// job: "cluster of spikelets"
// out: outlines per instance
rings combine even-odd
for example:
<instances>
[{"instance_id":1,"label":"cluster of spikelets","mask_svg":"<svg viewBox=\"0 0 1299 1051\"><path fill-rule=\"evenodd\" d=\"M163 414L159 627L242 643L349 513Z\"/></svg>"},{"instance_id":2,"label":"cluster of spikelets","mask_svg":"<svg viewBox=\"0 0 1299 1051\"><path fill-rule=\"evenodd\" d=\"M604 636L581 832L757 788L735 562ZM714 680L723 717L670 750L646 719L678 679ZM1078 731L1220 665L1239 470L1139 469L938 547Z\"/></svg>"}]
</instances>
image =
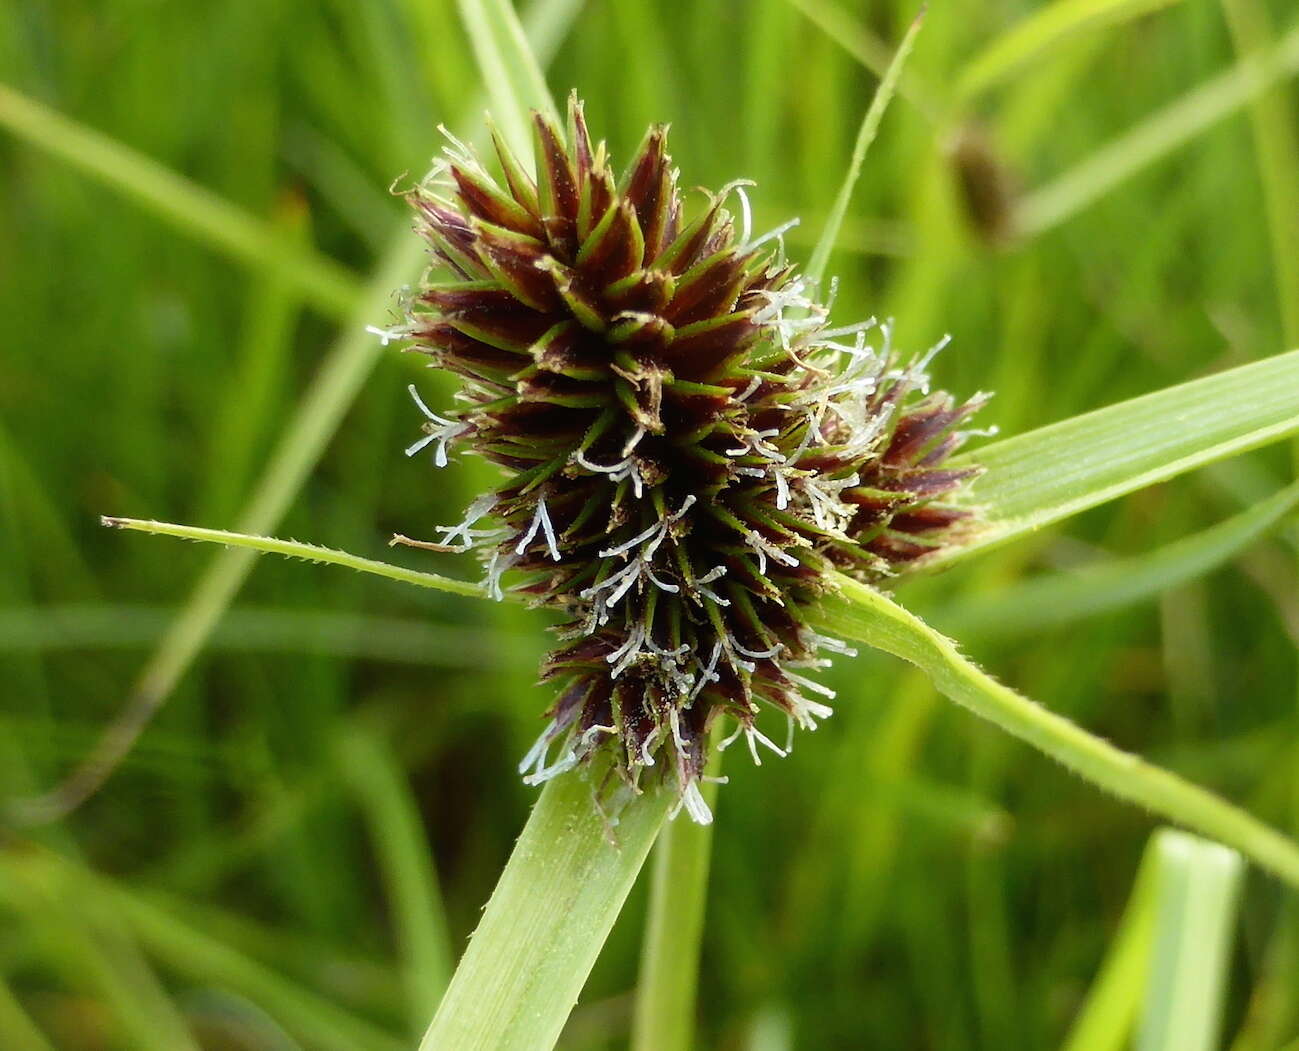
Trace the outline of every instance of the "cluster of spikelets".
<instances>
[{"instance_id":1,"label":"cluster of spikelets","mask_svg":"<svg viewBox=\"0 0 1299 1051\"><path fill-rule=\"evenodd\" d=\"M497 137L498 178L454 138L432 177L408 195L437 263L431 280L411 294L406 322L390 332L464 379L458 408L438 416L414 395L428 422L411 455L432 444L440 467L454 442L504 468L504 482L472 504L460 525L440 528L443 548L481 550L495 598L508 570L516 592L565 615L561 646L547 656L541 673L558 692L545 730L520 767L530 783L541 782L601 753L634 789L652 768L674 786L692 818L710 819L699 789L710 725L728 715L757 758L759 745L784 755L755 721L765 706L808 729L830 714L831 691L811 677L829 652L853 652L808 627L808 608L831 586L832 570L879 582L959 538L969 513L945 501L974 471L942 466L966 435L959 428L983 401L927 393L926 359L905 366L889 346L889 327L872 321L836 330L794 267L785 263L778 233L751 240L748 205L741 183L711 195L687 218L661 127L653 127L622 177L615 176L603 143L593 144L576 97L570 100L567 136L546 116L534 115L537 178L532 177ZM723 204L733 195L740 205L741 230Z\"/></svg>"}]
</instances>

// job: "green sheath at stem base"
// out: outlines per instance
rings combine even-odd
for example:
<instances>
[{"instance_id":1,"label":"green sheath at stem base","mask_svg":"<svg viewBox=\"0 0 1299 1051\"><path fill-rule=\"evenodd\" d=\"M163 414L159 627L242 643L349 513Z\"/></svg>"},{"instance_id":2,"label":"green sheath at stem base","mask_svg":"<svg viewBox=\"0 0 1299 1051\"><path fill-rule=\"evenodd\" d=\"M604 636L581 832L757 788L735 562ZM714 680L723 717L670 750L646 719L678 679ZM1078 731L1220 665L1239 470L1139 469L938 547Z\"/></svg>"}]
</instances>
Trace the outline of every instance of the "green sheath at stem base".
<instances>
[{"instance_id":1,"label":"green sheath at stem base","mask_svg":"<svg viewBox=\"0 0 1299 1051\"><path fill-rule=\"evenodd\" d=\"M673 797L671 792L648 792L623 805L612 831L593 803L592 784L578 775L566 773L544 787L420 1047L420 1051L536 1051L553 1047L662 825Z\"/></svg>"}]
</instances>

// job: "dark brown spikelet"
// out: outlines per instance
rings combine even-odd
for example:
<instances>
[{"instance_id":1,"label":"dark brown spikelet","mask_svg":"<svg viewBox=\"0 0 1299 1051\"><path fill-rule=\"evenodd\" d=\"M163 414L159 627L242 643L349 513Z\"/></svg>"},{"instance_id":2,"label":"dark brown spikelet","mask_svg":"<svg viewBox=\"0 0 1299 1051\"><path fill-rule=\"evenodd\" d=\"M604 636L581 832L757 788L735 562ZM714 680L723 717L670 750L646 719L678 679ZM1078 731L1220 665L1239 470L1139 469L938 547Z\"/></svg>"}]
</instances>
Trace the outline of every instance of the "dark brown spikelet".
<instances>
[{"instance_id":1,"label":"dark brown spikelet","mask_svg":"<svg viewBox=\"0 0 1299 1051\"><path fill-rule=\"evenodd\" d=\"M454 139L437 174L409 196L444 278L414 293L406 325L392 332L464 379L460 407L440 417L418 402L429 421L410 455L434 442L440 466L452 441L503 467L504 482L474 502L461 525L439 529L447 546L482 550L493 595L502 597L502 573L511 572L514 590L567 617L561 643L541 669L557 692L548 724L521 767L530 783L541 782L607 749L625 782L636 787L649 767L671 780L696 821L710 817L698 790L708 729L723 714L732 717L757 759L757 745L784 754L756 725L764 706L809 729L830 713L831 692L812 678L827 652L852 652L808 627L808 608L830 585L832 569L869 581L883 581L958 538L969 514L946 501L975 471L943 466L983 396L962 403L926 390L925 361L905 366L889 346L889 326L870 322L835 330L773 235L752 240L723 205L732 193L749 212L738 183L685 214L662 127L652 128L626 171L615 176L603 143L593 144L574 96L566 136L546 117L535 114L536 179L497 138L498 177Z\"/></svg>"},{"instance_id":2,"label":"dark brown spikelet","mask_svg":"<svg viewBox=\"0 0 1299 1051\"><path fill-rule=\"evenodd\" d=\"M996 151L986 133L975 125L968 125L958 130L949 147L949 152L965 212L973 231L988 245L998 247L1009 245L1015 238L1015 211L1018 201L1018 193L1013 175Z\"/></svg>"}]
</instances>

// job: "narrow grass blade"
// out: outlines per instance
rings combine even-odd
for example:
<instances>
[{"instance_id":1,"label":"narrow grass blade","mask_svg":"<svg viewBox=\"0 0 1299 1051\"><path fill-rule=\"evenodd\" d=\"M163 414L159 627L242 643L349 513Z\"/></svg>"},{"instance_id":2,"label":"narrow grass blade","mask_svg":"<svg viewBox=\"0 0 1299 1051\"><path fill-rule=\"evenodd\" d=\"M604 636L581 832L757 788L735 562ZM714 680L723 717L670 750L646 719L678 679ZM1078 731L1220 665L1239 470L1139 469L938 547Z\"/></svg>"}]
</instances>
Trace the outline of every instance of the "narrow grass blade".
<instances>
[{"instance_id":1,"label":"narrow grass blade","mask_svg":"<svg viewBox=\"0 0 1299 1051\"><path fill-rule=\"evenodd\" d=\"M972 59L958 79L956 93L961 99L969 99L1010 76L1030 62L1050 52L1052 48L1083 33L1117 25L1174 4L1181 0L1057 0L1035 9L996 38Z\"/></svg>"},{"instance_id":2,"label":"narrow grass blade","mask_svg":"<svg viewBox=\"0 0 1299 1051\"><path fill-rule=\"evenodd\" d=\"M631 1051L688 1051L697 1045L694 1038L698 973L712 844L712 824L701 825L681 815L664 827L655 845L648 918L641 955L641 970L633 1019ZM707 777L717 778L721 768L720 731L723 722L716 722L711 737ZM717 793L717 781L707 781L700 787L707 806L714 810Z\"/></svg>"},{"instance_id":3,"label":"narrow grass blade","mask_svg":"<svg viewBox=\"0 0 1299 1051\"><path fill-rule=\"evenodd\" d=\"M1163 830L1155 836L1158 859L1157 920L1143 1016L1137 1047L1138 1051L1213 1051L1216 1047L1226 989L1238 900L1243 874L1242 860L1234 850L1173 830Z\"/></svg>"},{"instance_id":4,"label":"narrow grass blade","mask_svg":"<svg viewBox=\"0 0 1299 1051\"><path fill-rule=\"evenodd\" d=\"M241 653L298 653L444 668L480 668L491 662L514 668L535 670L538 643L532 633L495 631L488 637L480 629L407 617L387 617L368 614L292 608L241 607L232 608L208 638L207 650ZM148 648L164 635L178 610L172 606L105 603L42 605L0 608L0 654Z\"/></svg>"},{"instance_id":5,"label":"narrow grass blade","mask_svg":"<svg viewBox=\"0 0 1299 1051\"><path fill-rule=\"evenodd\" d=\"M824 601L819 620L835 636L857 640L900 657L922 669L945 696L1118 797L1235 848L1293 886L1299 888L1299 845L1246 813L1209 792L1112 745L1002 685L963 656L956 645L878 591L841 577L839 594Z\"/></svg>"},{"instance_id":6,"label":"narrow grass blade","mask_svg":"<svg viewBox=\"0 0 1299 1051\"><path fill-rule=\"evenodd\" d=\"M198 982L226 987L257 1003L310 1046L325 1051L399 1051L405 1044L379 1027L306 990L199 929L192 926L146 896L100 876L67 859L27 842L20 853L0 853L0 886L21 882L49 894L54 887L62 888L83 909L95 915L110 915L154 958ZM161 1051L174 1051L191 1045L172 1035L157 1007L140 1013L141 1037L130 1046L159 1047Z\"/></svg>"},{"instance_id":7,"label":"narrow grass blade","mask_svg":"<svg viewBox=\"0 0 1299 1051\"><path fill-rule=\"evenodd\" d=\"M38 1028L15 996L2 975L0 975L0 1034L3 1034L10 1051L54 1051L54 1046Z\"/></svg>"},{"instance_id":8,"label":"narrow grass blade","mask_svg":"<svg viewBox=\"0 0 1299 1051\"><path fill-rule=\"evenodd\" d=\"M184 525L123 518L103 517L103 524L110 527L203 542L217 543L260 553L276 554L322 564L334 565L418 586L471 597L486 597L482 586L430 573L417 571L340 551L301 542Z\"/></svg>"},{"instance_id":9,"label":"narrow grass blade","mask_svg":"<svg viewBox=\"0 0 1299 1051\"><path fill-rule=\"evenodd\" d=\"M1299 917L1296 898L1292 895L1281 907L1267 944L1253 970L1253 982L1244 1016L1229 1046L1230 1051L1277 1051L1288 1037L1299 1029L1299 1011L1296 1007L1296 994L1294 977L1299 956ZM1285 1051L1299 1051L1299 1040L1284 1045Z\"/></svg>"},{"instance_id":10,"label":"narrow grass blade","mask_svg":"<svg viewBox=\"0 0 1299 1051\"><path fill-rule=\"evenodd\" d=\"M227 201L109 137L85 127L6 86L0 84L0 126L118 190L180 230L223 253L264 270L297 287L318 308L333 318L349 318L361 292L361 284L344 267L283 237L265 223Z\"/></svg>"},{"instance_id":11,"label":"narrow grass blade","mask_svg":"<svg viewBox=\"0 0 1299 1051\"><path fill-rule=\"evenodd\" d=\"M520 157L530 156L531 137L528 113L533 109L559 119L543 73L509 0L457 0L462 20L472 43L480 73L491 100L493 115L510 145Z\"/></svg>"},{"instance_id":12,"label":"narrow grass blade","mask_svg":"<svg viewBox=\"0 0 1299 1051\"><path fill-rule=\"evenodd\" d=\"M198 1051L198 1045L177 1005L170 998L133 939L121 929L120 918L96 908L96 903L76 894L59 872L51 871L38 856L14 855L0 855L0 900L15 908L26 920L44 956L65 976L73 988L96 995L107 1006L112 1027L121 1033L130 1046L145 1051Z\"/></svg>"},{"instance_id":13,"label":"narrow grass blade","mask_svg":"<svg viewBox=\"0 0 1299 1051\"><path fill-rule=\"evenodd\" d=\"M893 56L888 45L863 25L860 19L831 0L787 0L790 4L829 37L843 45L863 67L882 79L891 64Z\"/></svg>"},{"instance_id":14,"label":"narrow grass blade","mask_svg":"<svg viewBox=\"0 0 1299 1051\"><path fill-rule=\"evenodd\" d=\"M256 534L271 531L282 518L381 353L379 340L364 330L364 321L381 317L394 289L418 268L423 249L416 238L402 237L370 284L353 323L337 341L281 437L237 525L241 532ZM94 793L126 753L183 676L249 573L257 555L250 549L223 552L203 573L178 618L139 674L123 710L88 757L62 783L40 797L11 801L8 810L15 819L25 823L43 823L58 819Z\"/></svg>"},{"instance_id":15,"label":"narrow grass blade","mask_svg":"<svg viewBox=\"0 0 1299 1051\"><path fill-rule=\"evenodd\" d=\"M87 892L101 894L120 914L149 952L178 972L199 981L229 987L266 1009L275 1019L310 1046L325 1051L400 1051L408 1045L383 1029L302 988L254 960L200 930L191 927L165 909L118 886L84 880Z\"/></svg>"},{"instance_id":16,"label":"narrow grass blade","mask_svg":"<svg viewBox=\"0 0 1299 1051\"><path fill-rule=\"evenodd\" d=\"M359 803L375 847L392 914L392 924L402 959L402 969L413 1035L418 1036L426 1025L429 1007L441 998L453 969L446 920L431 851L417 805L400 764L386 743L372 730L353 726L338 738L337 749L342 770Z\"/></svg>"},{"instance_id":17,"label":"narrow grass blade","mask_svg":"<svg viewBox=\"0 0 1299 1051\"><path fill-rule=\"evenodd\" d=\"M621 810L612 829L594 806L591 783L570 772L549 782L541 793L424 1040L420 1051L546 1051L553 1047L664 820L671 793L653 792L632 798Z\"/></svg>"},{"instance_id":18,"label":"narrow grass blade","mask_svg":"<svg viewBox=\"0 0 1299 1051\"><path fill-rule=\"evenodd\" d=\"M228 379L214 409L203 494L198 502L200 520L230 521L256 472L258 452L272 429L277 405L282 401L302 308L300 292L276 274L252 283L247 292L240 344ZM272 220L275 233L287 242L305 244L309 235L306 204L296 194L283 197Z\"/></svg>"},{"instance_id":19,"label":"narrow grass blade","mask_svg":"<svg viewBox=\"0 0 1299 1051\"><path fill-rule=\"evenodd\" d=\"M1154 940L1157 902L1156 895L1160 864L1156 849L1159 833L1155 834L1144 852L1129 899L1118 928L1111 939L1105 958L1060 1051L1122 1051L1129 1046L1129 1039L1137 1019Z\"/></svg>"},{"instance_id":20,"label":"narrow grass blade","mask_svg":"<svg viewBox=\"0 0 1299 1051\"><path fill-rule=\"evenodd\" d=\"M1026 196L1017 211L1017 227L1026 236L1036 236L1066 221L1137 172L1174 151L1222 119L1234 113L1278 81L1299 72L1299 27L1292 28L1271 51L1242 60L1235 68L1190 91L1055 180Z\"/></svg>"},{"instance_id":21,"label":"narrow grass blade","mask_svg":"<svg viewBox=\"0 0 1299 1051\"><path fill-rule=\"evenodd\" d=\"M78 594L96 595L100 590L95 574L70 529L59 499L25 456L0 419L0 541L13 569L6 571L11 581L16 579L21 565L34 560L24 550L25 544L38 539L42 561L57 565Z\"/></svg>"},{"instance_id":22,"label":"narrow grass blade","mask_svg":"<svg viewBox=\"0 0 1299 1051\"><path fill-rule=\"evenodd\" d=\"M985 524L966 546L940 555L929 564L947 564L1005 542L1096 505L1211 462L1299 432L1299 351L1293 351L1133 399L980 448L974 458L987 469L971 486L967 499L983 509Z\"/></svg>"},{"instance_id":23,"label":"narrow grass blade","mask_svg":"<svg viewBox=\"0 0 1299 1051\"><path fill-rule=\"evenodd\" d=\"M887 43L872 32L859 15L849 12L833 0L787 0L791 5L864 68L880 78L885 76L896 56ZM908 70L899 75L896 93L912 104L928 119L935 122L941 119L942 107L932 86L921 83L915 71Z\"/></svg>"},{"instance_id":24,"label":"narrow grass blade","mask_svg":"<svg viewBox=\"0 0 1299 1051\"><path fill-rule=\"evenodd\" d=\"M984 638L1013 636L1046 630L1064 623L1142 601L1198 577L1223 564L1260 537L1299 504L1299 483L1295 483L1246 511L1202 531L1151 552L1129 558L1111 560L1079 569L1030 579L996 595L959 601L943 618L944 626L958 636L971 633Z\"/></svg>"},{"instance_id":25,"label":"narrow grass blade","mask_svg":"<svg viewBox=\"0 0 1299 1051\"><path fill-rule=\"evenodd\" d=\"M835 747L836 754L826 772L827 784L855 786L852 792L819 792L807 839L809 849L794 854L786 926L788 941L805 949L821 930L815 918L826 906L832 875L822 860L827 852L843 850L841 882L846 894L841 904L834 901L836 931L843 939L842 955L845 960L850 951L847 947L870 943L889 902L891 881L910 821L900 792L881 790L876 786L901 784L913 778L940 703L924 675L917 672L901 676L895 686L883 688L879 703L887 706L875 719L855 717ZM856 789L862 782L873 786L864 792Z\"/></svg>"},{"instance_id":26,"label":"narrow grass blade","mask_svg":"<svg viewBox=\"0 0 1299 1051\"><path fill-rule=\"evenodd\" d=\"M868 149L875 137L884 114L892 98L901 72L923 22L924 12L923 7L910 26L884 74L859 128L849 165L820 237L806 268L806 275L810 282L819 282L824 276L829 259L836 242Z\"/></svg>"},{"instance_id":27,"label":"narrow grass blade","mask_svg":"<svg viewBox=\"0 0 1299 1051\"><path fill-rule=\"evenodd\" d=\"M1254 98L1250 113L1271 241L1273 270L1284 339L1289 343L1299 343L1299 134L1296 130L1292 107L1293 100L1282 85L1278 85ZM1266 6L1258 0L1222 0L1222 5L1238 54L1243 58L1262 52L1271 45L1271 33Z\"/></svg>"},{"instance_id":28,"label":"narrow grass blade","mask_svg":"<svg viewBox=\"0 0 1299 1051\"><path fill-rule=\"evenodd\" d=\"M277 526L382 353L381 343L364 328L383 316L392 301L393 290L408 282L426 260L423 242L403 231L380 261L349 322L328 355L275 448L236 526L242 533L267 534ZM255 560L255 552L243 549L224 552L211 564L196 585L178 619L140 673L120 716L110 725L93 752L63 782L41 796L13 801L7 810L13 819L26 823L48 823L70 812L100 787L171 694L242 585ZM527 31L542 61L549 61L580 9L577 0L539 0L527 19Z\"/></svg>"}]
</instances>

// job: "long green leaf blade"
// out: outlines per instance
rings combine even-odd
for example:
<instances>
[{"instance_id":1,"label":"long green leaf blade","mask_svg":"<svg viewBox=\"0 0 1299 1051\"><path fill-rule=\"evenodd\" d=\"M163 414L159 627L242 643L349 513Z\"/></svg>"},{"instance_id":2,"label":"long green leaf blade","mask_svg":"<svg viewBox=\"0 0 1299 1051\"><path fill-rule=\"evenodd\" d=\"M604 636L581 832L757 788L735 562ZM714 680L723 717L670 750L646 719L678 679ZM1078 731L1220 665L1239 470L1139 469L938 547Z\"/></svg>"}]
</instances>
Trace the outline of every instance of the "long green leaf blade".
<instances>
[{"instance_id":1,"label":"long green leaf blade","mask_svg":"<svg viewBox=\"0 0 1299 1051\"><path fill-rule=\"evenodd\" d=\"M1118 797L1235 848L1295 887L1299 887L1299 845L1240 809L1209 792L1112 745L1006 687L964 657L955 644L877 590L841 577L839 594L826 599L819 617L820 624L839 637L859 641L915 664L950 699Z\"/></svg>"},{"instance_id":2,"label":"long green leaf blade","mask_svg":"<svg viewBox=\"0 0 1299 1051\"><path fill-rule=\"evenodd\" d=\"M491 101L494 116L511 147L522 157L530 156L529 110L535 109L553 117L558 116L543 73L509 0L458 0L461 17L472 44L481 75Z\"/></svg>"},{"instance_id":3,"label":"long green leaf blade","mask_svg":"<svg viewBox=\"0 0 1299 1051\"><path fill-rule=\"evenodd\" d=\"M366 325L383 316L391 304L393 290L412 280L427 257L422 242L403 230L378 263L350 319L326 357L270 457L236 524L241 532L255 534L272 532L281 520L383 352L380 341L366 331ZM174 624L139 674L120 716L107 729L93 751L65 780L41 796L16 802L9 811L29 823L49 822L69 812L97 790L172 693L245 580L257 556L247 549L222 552L201 575ZM551 57L576 16L580 0L541 0L528 12L527 31L543 61Z\"/></svg>"},{"instance_id":4,"label":"long green leaf blade","mask_svg":"<svg viewBox=\"0 0 1299 1051\"><path fill-rule=\"evenodd\" d=\"M1076 39L1081 32L1093 31L1129 20L1174 4L1180 0L1058 0L1036 9L995 39L970 62L959 79L956 94L966 99L989 88L1064 41Z\"/></svg>"},{"instance_id":5,"label":"long green leaf blade","mask_svg":"<svg viewBox=\"0 0 1299 1051\"><path fill-rule=\"evenodd\" d=\"M402 968L412 1035L418 1035L426 1024L429 1005L438 1002L453 970L443 903L429 843L423 827L418 805L401 763L383 738L371 728L352 726L337 737L336 750L343 775L353 791L370 832L392 915L391 923L402 957Z\"/></svg>"},{"instance_id":6,"label":"long green leaf blade","mask_svg":"<svg viewBox=\"0 0 1299 1051\"><path fill-rule=\"evenodd\" d=\"M1079 165L1024 198L1017 210L1016 221L1020 232L1032 237L1064 222L1140 170L1162 158L1256 98L1276 82L1299 71L1299 27L1292 28L1272 51L1243 60L1234 68L1202 84L1097 151Z\"/></svg>"},{"instance_id":7,"label":"long green leaf blade","mask_svg":"<svg viewBox=\"0 0 1299 1051\"><path fill-rule=\"evenodd\" d=\"M1147 846L1118 929L1111 938L1102 966L1090 988L1061 1051L1120 1051L1129 1045L1129 1038L1138 1016L1145 977L1148 973L1155 928L1157 902L1156 898L1159 863L1156 834Z\"/></svg>"},{"instance_id":8,"label":"long green leaf blade","mask_svg":"<svg viewBox=\"0 0 1299 1051\"><path fill-rule=\"evenodd\" d=\"M924 12L923 8L910 26L884 74L859 128L850 162L822 232L806 268L807 279L818 283L824 275L832 251L835 245L867 152L877 133L881 121L893 96L900 75L923 22Z\"/></svg>"},{"instance_id":9,"label":"long green leaf blade","mask_svg":"<svg viewBox=\"0 0 1299 1051\"><path fill-rule=\"evenodd\" d=\"M947 564L1008 541L1099 504L1214 461L1299 432L1299 351L1292 352L1229 370L1120 403L984 447L969 459L983 465L986 472L973 482L965 500L982 509L985 523L966 546L938 555L930 565Z\"/></svg>"},{"instance_id":10,"label":"long green leaf blade","mask_svg":"<svg viewBox=\"0 0 1299 1051\"><path fill-rule=\"evenodd\" d=\"M1193 535L1139 556L1110 560L1076 570L1032 578L995 595L959 601L942 619L943 626L959 636L969 631L984 638L1012 636L1045 630L1051 627L1141 601L1200 576L1223 564L1265 533L1299 503L1299 483L1294 483L1248 510Z\"/></svg>"},{"instance_id":11,"label":"long green leaf blade","mask_svg":"<svg viewBox=\"0 0 1299 1051\"><path fill-rule=\"evenodd\" d=\"M592 785L580 776L569 774L552 779L541 793L421 1046L421 1051L546 1051L553 1047L665 817L671 793L654 792L633 798L619 813L617 825L610 828L592 801Z\"/></svg>"},{"instance_id":12,"label":"long green leaf blade","mask_svg":"<svg viewBox=\"0 0 1299 1051\"><path fill-rule=\"evenodd\" d=\"M1138 1051L1212 1051L1216 1048L1231 953L1233 929L1243 874L1242 860L1235 851L1168 828L1157 834L1158 875L1156 928Z\"/></svg>"}]
</instances>

